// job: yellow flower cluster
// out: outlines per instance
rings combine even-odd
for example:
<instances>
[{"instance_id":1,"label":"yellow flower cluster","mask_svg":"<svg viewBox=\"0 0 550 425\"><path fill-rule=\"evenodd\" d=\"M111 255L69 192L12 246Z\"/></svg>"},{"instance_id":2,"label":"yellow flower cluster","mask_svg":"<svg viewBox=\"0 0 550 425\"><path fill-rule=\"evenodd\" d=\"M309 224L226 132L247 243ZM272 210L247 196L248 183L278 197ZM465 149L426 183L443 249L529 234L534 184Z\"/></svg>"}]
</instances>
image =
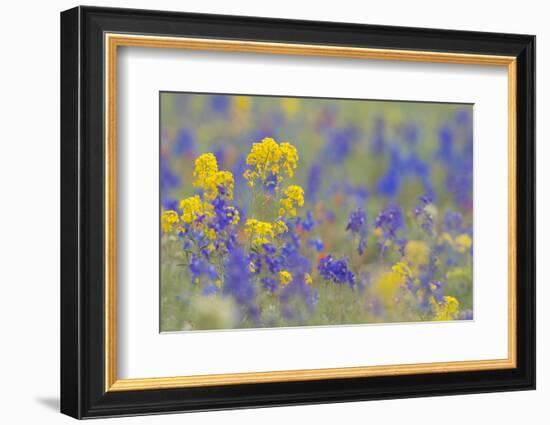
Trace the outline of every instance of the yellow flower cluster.
<instances>
[{"instance_id":1,"label":"yellow flower cluster","mask_svg":"<svg viewBox=\"0 0 550 425\"><path fill-rule=\"evenodd\" d=\"M294 171L297 167L297 163L299 158L297 150L292 144L284 142L280 144L281 158L281 165L286 173L289 177L293 177Z\"/></svg>"},{"instance_id":2,"label":"yellow flower cluster","mask_svg":"<svg viewBox=\"0 0 550 425\"><path fill-rule=\"evenodd\" d=\"M448 243L452 248L461 253L465 253L471 248L472 244L472 239L468 234L464 233L457 236L453 240L453 237L447 233L443 233L440 238L440 242Z\"/></svg>"},{"instance_id":3,"label":"yellow flower cluster","mask_svg":"<svg viewBox=\"0 0 550 425\"><path fill-rule=\"evenodd\" d=\"M234 180L232 173L228 171L219 171L216 157L211 153L207 153L199 156L195 162L195 169L193 175L195 177L194 186L203 189L205 199L211 200L215 199L218 195L223 194L224 197L229 200L233 198Z\"/></svg>"},{"instance_id":4,"label":"yellow flower cluster","mask_svg":"<svg viewBox=\"0 0 550 425\"><path fill-rule=\"evenodd\" d=\"M209 179L218 172L218 166L216 158L214 154L210 153L206 153L199 156L195 161L195 168L193 174L195 178L195 185L200 187L205 186L208 179Z\"/></svg>"},{"instance_id":5,"label":"yellow flower cluster","mask_svg":"<svg viewBox=\"0 0 550 425\"><path fill-rule=\"evenodd\" d=\"M427 266L430 260L430 249L427 243L423 241L413 240L409 240L405 246L404 251L404 256L407 263L410 267L412 273L418 276L421 270L426 266Z\"/></svg>"},{"instance_id":6,"label":"yellow flower cluster","mask_svg":"<svg viewBox=\"0 0 550 425\"><path fill-rule=\"evenodd\" d=\"M392 271L400 275L405 278L412 278L412 272L408 265L403 262L399 262L392 266Z\"/></svg>"},{"instance_id":7,"label":"yellow flower cluster","mask_svg":"<svg viewBox=\"0 0 550 425\"><path fill-rule=\"evenodd\" d=\"M313 280L310 274L309 273L305 273L304 277L304 281L306 285L311 285L313 284Z\"/></svg>"},{"instance_id":8,"label":"yellow flower cluster","mask_svg":"<svg viewBox=\"0 0 550 425\"><path fill-rule=\"evenodd\" d=\"M277 176L277 183L283 180L281 175L283 171L290 177L293 177L294 171L297 167L298 156L297 149L291 144L284 142L279 144L272 138L265 138L259 143L254 143L246 159L246 164L252 167L246 170L243 176L248 182L250 187L254 187L255 180L264 181L269 177L270 173Z\"/></svg>"},{"instance_id":9,"label":"yellow flower cluster","mask_svg":"<svg viewBox=\"0 0 550 425\"><path fill-rule=\"evenodd\" d=\"M288 227L285 222L281 220L276 220L273 226L276 233L276 234L280 235L285 233L288 232Z\"/></svg>"},{"instance_id":10,"label":"yellow flower cluster","mask_svg":"<svg viewBox=\"0 0 550 425\"><path fill-rule=\"evenodd\" d=\"M253 243L256 245L262 245L271 242L271 239L274 238L274 231L272 223L257 220L255 219L247 219L245 226L245 234L253 238Z\"/></svg>"},{"instance_id":11,"label":"yellow flower cluster","mask_svg":"<svg viewBox=\"0 0 550 425\"><path fill-rule=\"evenodd\" d=\"M217 239L217 235L214 229L212 228L208 228L206 231L206 237L210 240L212 241Z\"/></svg>"},{"instance_id":12,"label":"yellow flower cluster","mask_svg":"<svg viewBox=\"0 0 550 425\"><path fill-rule=\"evenodd\" d=\"M416 268L421 267L427 265L429 261L430 249L426 242L414 240L407 241L404 251L406 260L411 264L415 265Z\"/></svg>"},{"instance_id":13,"label":"yellow flower cluster","mask_svg":"<svg viewBox=\"0 0 550 425\"><path fill-rule=\"evenodd\" d=\"M293 277L291 273L285 270L283 270L279 272L279 276L280 282L282 286L286 286L287 285L292 281Z\"/></svg>"},{"instance_id":14,"label":"yellow flower cluster","mask_svg":"<svg viewBox=\"0 0 550 425\"><path fill-rule=\"evenodd\" d=\"M439 321L445 321L454 320L458 317L459 313L459 303L457 299L451 296L445 296L443 301L440 302L436 301L434 297L430 297L430 303L434 311L434 320Z\"/></svg>"},{"instance_id":15,"label":"yellow flower cluster","mask_svg":"<svg viewBox=\"0 0 550 425\"><path fill-rule=\"evenodd\" d=\"M394 306L395 299L403 285L406 283L406 278L403 274L404 269L398 265L404 263L399 263L393 266L391 271L382 274L375 280L374 289L386 307Z\"/></svg>"},{"instance_id":16,"label":"yellow flower cluster","mask_svg":"<svg viewBox=\"0 0 550 425\"><path fill-rule=\"evenodd\" d=\"M195 179L193 185L201 189L203 193L202 196L196 195L185 198L181 200L179 205L183 215L179 217L176 211L171 210L163 212L161 218L161 225L164 232L167 233L177 230L182 232L186 229L179 224L182 223L188 225L193 223L198 227L202 226L206 237L212 241L217 238L215 230L207 227L207 220L214 217L214 208L211 201L219 196L229 200L233 198L234 181L232 173L228 171L219 170L216 158L212 153L207 153L199 156L196 160L193 175ZM240 216L238 210L232 206L226 206L228 217L231 217L231 224L238 224L240 220ZM200 224L195 221L200 218Z\"/></svg>"},{"instance_id":17,"label":"yellow flower cluster","mask_svg":"<svg viewBox=\"0 0 550 425\"><path fill-rule=\"evenodd\" d=\"M213 216L213 209L212 205L206 202L202 201L198 195L186 198L180 201L180 208L182 211L181 220L185 223L189 224L193 223L196 219L202 216L208 218Z\"/></svg>"},{"instance_id":18,"label":"yellow flower cluster","mask_svg":"<svg viewBox=\"0 0 550 425\"><path fill-rule=\"evenodd\" d=\"M178 223L179 225L179 220L178 213L172 210L164 211L161 217L161 225L163 232L168 233L172 232L179 228Z\"/></svg>"},{"instance_id":19,"label":"yellow flower cluster","mask_svg":"<svg viewBox=\"0 0 550 425\"><path fill-rule=\"evenodd\" d=\"M300 207L304 205L304 193L303 189L299 186L295 185L290 185L284 192L285 197L280 201L281 207L279 210L279 215L282 216L286 213L291 217L295 217L297 213L296 207L299 206Z\"/></svg>"}]
</instances>

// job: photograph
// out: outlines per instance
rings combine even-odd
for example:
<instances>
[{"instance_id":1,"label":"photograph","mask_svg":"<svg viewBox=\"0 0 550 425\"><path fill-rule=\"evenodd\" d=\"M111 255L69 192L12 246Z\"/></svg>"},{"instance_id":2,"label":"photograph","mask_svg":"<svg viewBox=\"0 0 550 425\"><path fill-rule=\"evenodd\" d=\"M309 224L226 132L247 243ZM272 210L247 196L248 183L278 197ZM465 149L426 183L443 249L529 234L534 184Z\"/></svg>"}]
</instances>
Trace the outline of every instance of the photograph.
<instances>
[{"instance_id":1,"label":"photograph","mask_svg":"<svg viewBox=\"0 0 550 425\"><path fill-rule=\"evenodd\" d=\"M36 48L31 55L14 54L25 66L5 69L33 69L59 54L59 67L42 67L48 78L13 78L14 107L29 112L29 96L21 96L21 86L48 91L36 98L50 103L59 85L60 108L40 108L30 122L28 113L14 114L14 132L4 145L20 150L11 160L9 187L22 199L12 206L28 205L30 187L36 205L57 199L40 186L49 172L59 181L60 203L40 210L59 224L59 259L34 255L19 223L37 223L35 208L12 208L16 218L6 221L15 233L13 272L6 288L16 288L8 304L8 329L20 338L21 329L50 328L22 348L32 354L45 340L58 342L50 357L24 364L40 385L27 385L19 376L8 388L35 387L41 409L32 414L41 420L56 393L60 413L79 419L152 415L195 412L203 422L208 410L217 423L222 410L255 409L233 416L240 424L247 415L255 424L268 407L292 406L292 413L274 420L310 421L321 408L328 424L343 416L340 410L330 417L330 407L299 406L335 403L359 417L392 422L426 422L426 396L432 419L463 423L479 406L511 423L522 422L548 394L537 388L537 352L549 345L537 345L537 310L536 131L536 32L549 33L540 12L499 6L499 20L491 19L495 8L457 8L451 13L422 14L417 4L389 8L387 14L336 5L330 13L293 2L290 8L276 2L279 12L257 17L258 8L187 6L187 10L158 10L97 6L66 6L48 33L43 27L45 13L39 13L40 40L55 39L56 49ZM48 266L59 272L59 292L41 284ZM48 125L60 135L60 149L49 149ZM12 404L14 414L31 411L23 397ZM20 137L35 128L34 150ZM60 320L47 323L53 305ZM178 415L166 415L158 421L182 421ZM42 311L32 324L30 310Z\"/></svg>"},{"instance_id":2,"label":"photograph","mask_svg":"<svg viewBox=\"0 0 550 425\"><path fill-rule=\"evenodd\" d=\"M160 332L257 328L276 328L467 320L474 319L473 242L473 104L232 94L222 93L160 92L159 158Z\"/></svg>"}]
</instances>

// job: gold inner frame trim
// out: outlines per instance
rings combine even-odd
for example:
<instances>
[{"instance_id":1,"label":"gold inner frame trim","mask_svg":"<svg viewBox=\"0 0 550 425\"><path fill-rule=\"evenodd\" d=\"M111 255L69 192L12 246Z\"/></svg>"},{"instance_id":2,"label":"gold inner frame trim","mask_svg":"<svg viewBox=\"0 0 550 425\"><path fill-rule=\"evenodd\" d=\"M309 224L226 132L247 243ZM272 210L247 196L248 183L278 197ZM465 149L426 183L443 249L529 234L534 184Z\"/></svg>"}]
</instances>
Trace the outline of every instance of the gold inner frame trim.
<instances>
[{"instance_id":1,"label":"gold inner frame trim","mask_svg":"<svg viewBox=\"0 0 550 425\"><path fill-rule=\"evenodd\" d=\"M384 49L379 49L316 45L155 36L106 33L104 41L105 51L105 141L105 327L105 391L126 391L260 383L400 375L423 373L438 373L516 368L516 284L516 240L516 87L517 83L516 58L512 56L504 56ZM508 78L508 357L504 359L351 367L222 374L124 379L117 379L116 269L117 259L116 197L117 75L117 51L120 46L133 47L162 48L249 53L312 56L399 61L502 66L507 68Z\"/></svg>"}]
</instances>

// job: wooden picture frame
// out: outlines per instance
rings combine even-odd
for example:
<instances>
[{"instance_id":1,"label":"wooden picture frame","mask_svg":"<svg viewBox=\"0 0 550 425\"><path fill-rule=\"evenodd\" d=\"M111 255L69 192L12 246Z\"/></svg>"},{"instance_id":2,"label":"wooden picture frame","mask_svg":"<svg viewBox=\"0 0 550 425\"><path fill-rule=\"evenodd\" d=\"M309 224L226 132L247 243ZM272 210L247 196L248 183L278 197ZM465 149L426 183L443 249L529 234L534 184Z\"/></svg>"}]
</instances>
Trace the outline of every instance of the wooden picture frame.
<instances>
[{"instance_id":1,"label":"wooden picture frame","mask_svg":"<svg viewBox=\"0 0 550 425\"><path fill-rule=\"evenodd\" d=\"M61 412L80 418L286 405L533 389L535 383L535 36L318 22L121 9L78 7L61 13L61 259ZM508 357L504 359L376 366L134 379L117 379L116 242L117 196L116 192L117 52L121 46L332 57L435 63L479 64L506 67L508 74L508 124L509 138L508 211L498 212L508 215L509 243L508 272Z\"/></svg>"}]
</instances>

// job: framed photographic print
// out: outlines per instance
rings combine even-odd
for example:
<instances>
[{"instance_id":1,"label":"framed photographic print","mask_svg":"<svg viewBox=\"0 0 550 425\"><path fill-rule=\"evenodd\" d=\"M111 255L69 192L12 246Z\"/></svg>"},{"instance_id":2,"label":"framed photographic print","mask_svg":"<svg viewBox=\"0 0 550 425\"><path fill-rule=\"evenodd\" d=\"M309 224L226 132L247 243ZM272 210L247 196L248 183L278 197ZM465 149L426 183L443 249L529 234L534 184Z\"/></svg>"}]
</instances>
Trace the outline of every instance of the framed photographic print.
<instances>
[{"instance_id":1,"label":"framed photographic print","mask_svg":"<svg viewBox=\"0 0 550 425\"><path fill-rule=\"evenodd\" d=\"M81 418L531 389L535 388L535 36L119 9L79 7L61 13L61 189L62 193L61 364L61 412Z\"/></svg>"}]
</instances>

